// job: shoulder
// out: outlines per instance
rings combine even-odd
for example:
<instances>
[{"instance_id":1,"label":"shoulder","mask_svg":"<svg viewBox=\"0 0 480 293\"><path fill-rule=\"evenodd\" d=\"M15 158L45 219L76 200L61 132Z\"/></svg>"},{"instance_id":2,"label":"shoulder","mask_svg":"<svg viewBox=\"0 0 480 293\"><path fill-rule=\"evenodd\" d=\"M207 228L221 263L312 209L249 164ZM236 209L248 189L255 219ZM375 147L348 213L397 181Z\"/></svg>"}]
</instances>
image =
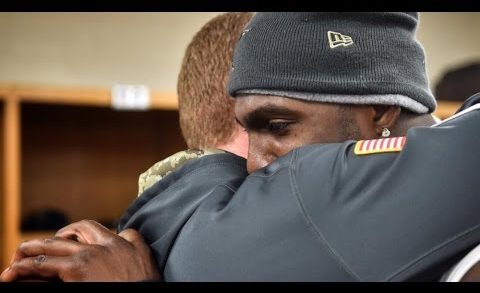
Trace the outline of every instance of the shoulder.
<instances>
[{"instance_id":1,"label":"shoulder","mask_svg":"<svg viewBox=\"0 0 480 293\"><path fill-rule=\"evenodd\" d=\"M138 185L138 193L139 195L160 180L177 169L186 164L190 166L192 162L204 157L213 155L212 158L205 160L200 160L199 163L192 166L210 164L216 162L225 162L238 163L240 160L233 155L229 154L222 150L211 148L206 148L204 149L190 149L178 152L156 163L139 176Z\"/></svg>"}]
</instances>

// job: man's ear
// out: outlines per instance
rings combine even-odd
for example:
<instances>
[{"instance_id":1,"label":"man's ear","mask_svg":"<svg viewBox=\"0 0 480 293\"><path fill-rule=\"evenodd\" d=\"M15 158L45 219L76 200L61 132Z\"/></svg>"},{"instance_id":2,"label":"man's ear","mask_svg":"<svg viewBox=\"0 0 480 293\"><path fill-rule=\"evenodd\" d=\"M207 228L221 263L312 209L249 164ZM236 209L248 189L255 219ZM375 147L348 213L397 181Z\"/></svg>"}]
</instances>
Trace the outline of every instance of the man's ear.
<instances>
[{"instance_id":1,"label":"man's ear","mask_svg":"<svg viewBox=\"0 0 480 293\"><path fill-rule=\"evenodd\" d=\"M374 105L373 108L375 112L374 119L375 127L375 131L379 137L381 136L383 129L388 128L391 132L393 128L394 129L400 116L401 110L401 106L394 106Z\"/></svg>"}]
</instances>

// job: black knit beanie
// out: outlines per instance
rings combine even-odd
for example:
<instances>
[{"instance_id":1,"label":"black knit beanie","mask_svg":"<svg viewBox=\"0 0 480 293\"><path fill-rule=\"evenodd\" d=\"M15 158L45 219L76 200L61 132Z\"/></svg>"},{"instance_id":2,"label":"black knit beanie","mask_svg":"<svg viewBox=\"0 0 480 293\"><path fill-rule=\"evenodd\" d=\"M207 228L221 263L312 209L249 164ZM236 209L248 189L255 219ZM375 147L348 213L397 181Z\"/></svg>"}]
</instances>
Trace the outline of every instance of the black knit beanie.
<instances>
[{"instance_id":1,"label":"black knit beanie","mask_svg":"<svg viewBox=\"0 0 480 293\"><path fill-rule=\"evenodd\" d=\"M319 13L283 12L281 13L257 13L246 27L236 47L228 87L229 94L234 97L243 94L266 94L322 102L358 104L375 104L398 105L417 113L429 113L435 110L436 102L428 86L428 80L426 75L424 50L415 37L419 14L404 12Z\"/></svg>"}]
</instances>

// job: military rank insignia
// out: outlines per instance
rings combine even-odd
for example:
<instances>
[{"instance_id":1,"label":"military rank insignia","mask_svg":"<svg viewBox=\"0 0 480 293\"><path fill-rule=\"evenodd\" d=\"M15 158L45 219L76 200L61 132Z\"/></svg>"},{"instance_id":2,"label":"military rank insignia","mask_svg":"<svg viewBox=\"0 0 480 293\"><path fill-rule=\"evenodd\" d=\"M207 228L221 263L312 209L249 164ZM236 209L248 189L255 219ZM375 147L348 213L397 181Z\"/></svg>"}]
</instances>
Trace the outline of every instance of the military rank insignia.
<instances>
[{"instance_id":1,"label":"military rank insignia","mask_svg":"<svg viewBox=\"0 0 480 293\"><path fill-rule=\"evenodd\" d=\"M357 155L362 155L382 153L391 152L400 152L403 148L406 141L406 137L405 136L401 137L393 137L377 139L367 140L361 140L357 142L354 149L354 153Z\"/></svg>"}]
</instances>

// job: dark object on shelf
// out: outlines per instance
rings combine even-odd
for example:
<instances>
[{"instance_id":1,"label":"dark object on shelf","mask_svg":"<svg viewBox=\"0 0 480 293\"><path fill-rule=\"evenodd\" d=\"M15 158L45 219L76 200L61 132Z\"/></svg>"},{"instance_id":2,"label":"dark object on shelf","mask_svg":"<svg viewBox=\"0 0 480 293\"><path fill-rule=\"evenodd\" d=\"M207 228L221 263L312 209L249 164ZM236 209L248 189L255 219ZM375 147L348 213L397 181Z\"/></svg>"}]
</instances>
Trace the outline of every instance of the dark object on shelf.
<instances>
[{"instance_id":1,"label":"dark object on shelf","mask_svg":"<svg viewBox=\"0 0 480 293\"><path fill-rule=\"evenodd\" d=\"M442 77L435 87L435 97L439 100L464 101L469 97L478 92L480 92L480 61L473 62L466 65L450 69Z\"/></svg>"},{"instance_id":2,"label":"dark object on shelf","mask_svg":"<svg viewBox=\"0 0 480 293\"><path fill-rule=\"evenodd\" d=\"M69 224L69 219L65 213L57 209L50 208L46 208L31 213L22 219L21 229L24 231L50 230L57 230Z\"/></svg>"}]
</instances>

